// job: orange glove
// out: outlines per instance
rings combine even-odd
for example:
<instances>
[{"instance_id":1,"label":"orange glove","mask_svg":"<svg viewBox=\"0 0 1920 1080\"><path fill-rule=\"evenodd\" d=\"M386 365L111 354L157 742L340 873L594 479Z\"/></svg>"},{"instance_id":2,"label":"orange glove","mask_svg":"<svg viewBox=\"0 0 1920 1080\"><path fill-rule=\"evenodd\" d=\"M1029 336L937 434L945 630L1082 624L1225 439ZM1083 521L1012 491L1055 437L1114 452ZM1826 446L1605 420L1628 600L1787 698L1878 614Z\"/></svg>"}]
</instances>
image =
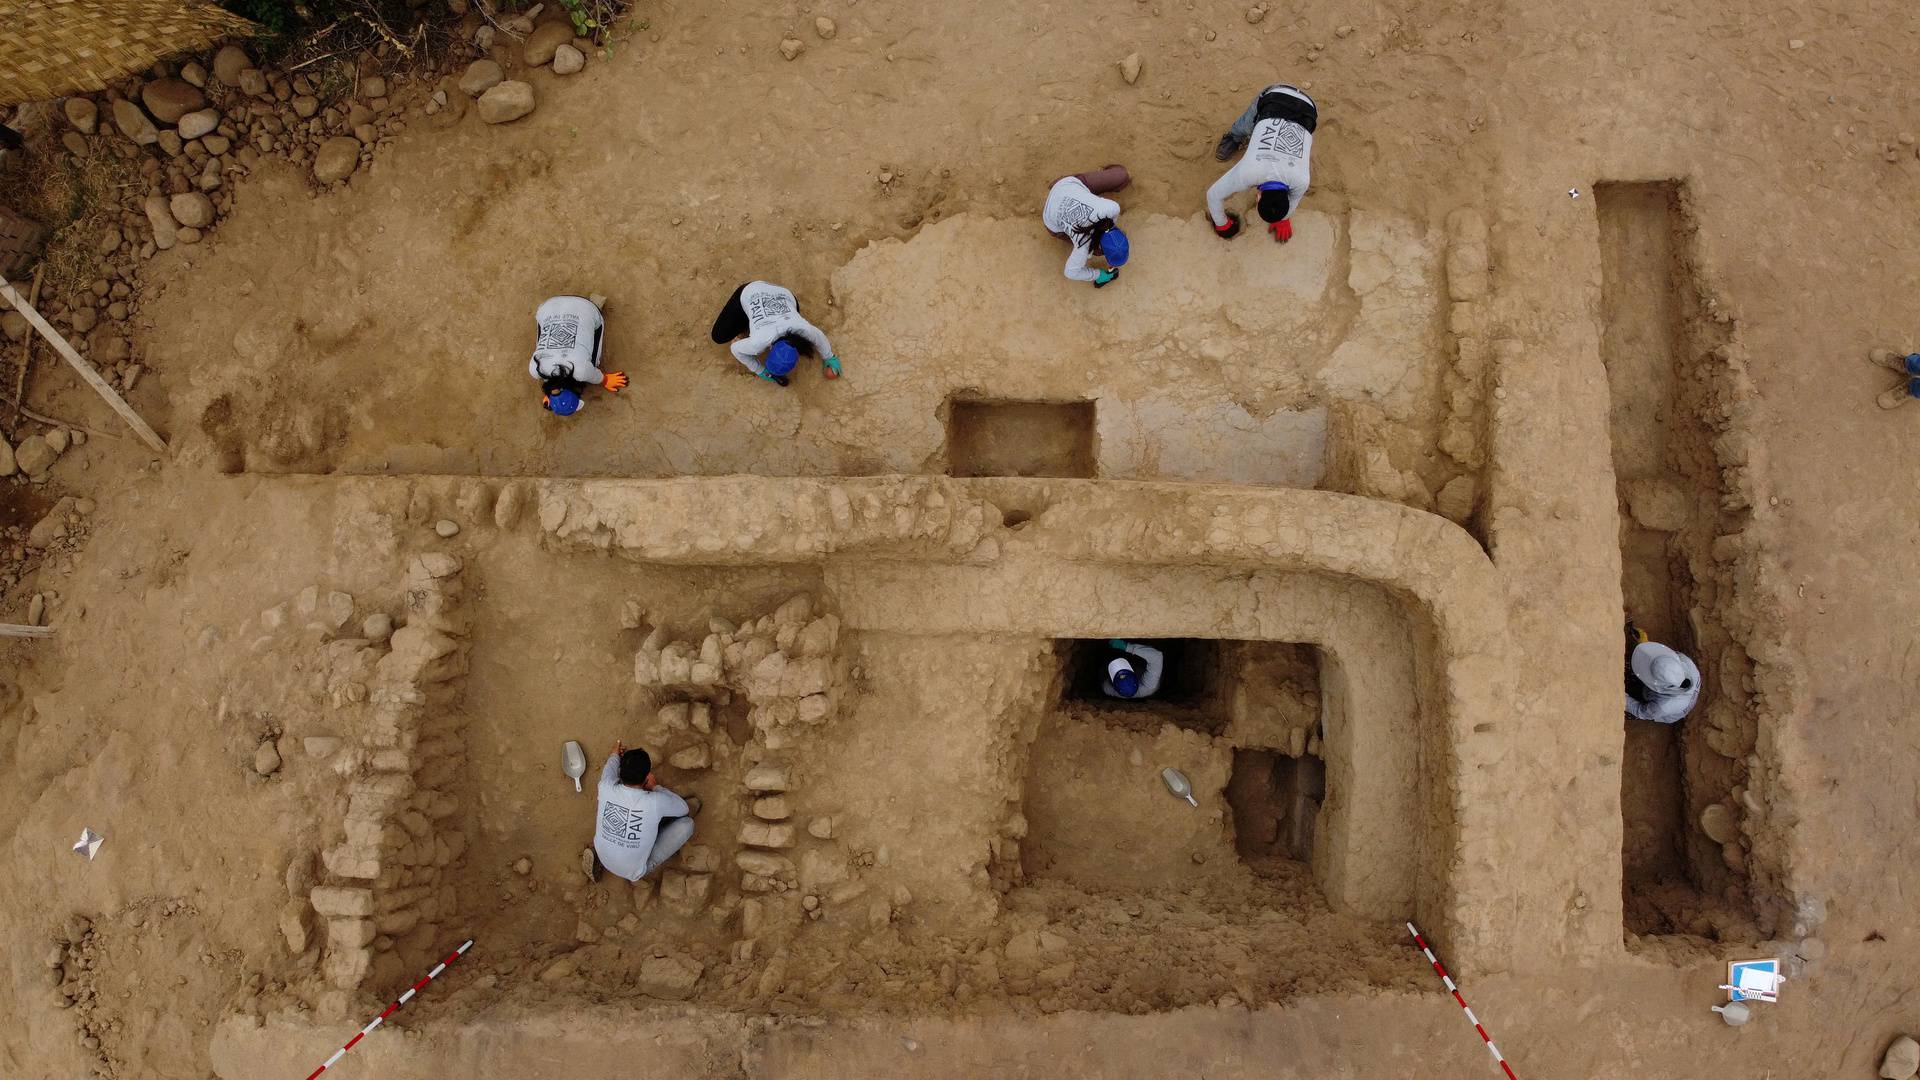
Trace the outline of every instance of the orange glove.
<instances>
[{"instance_id":1,"label":"orange glove","mask_svg":"<svg viewBox=\"0 0 1920 1080\"><path fill-rule=\"evenodd\" d=\"M604 377L601 385L610 392L617 393L628 385L629 379L623 372L608 372Z\"/></svg>"}]
</instances>

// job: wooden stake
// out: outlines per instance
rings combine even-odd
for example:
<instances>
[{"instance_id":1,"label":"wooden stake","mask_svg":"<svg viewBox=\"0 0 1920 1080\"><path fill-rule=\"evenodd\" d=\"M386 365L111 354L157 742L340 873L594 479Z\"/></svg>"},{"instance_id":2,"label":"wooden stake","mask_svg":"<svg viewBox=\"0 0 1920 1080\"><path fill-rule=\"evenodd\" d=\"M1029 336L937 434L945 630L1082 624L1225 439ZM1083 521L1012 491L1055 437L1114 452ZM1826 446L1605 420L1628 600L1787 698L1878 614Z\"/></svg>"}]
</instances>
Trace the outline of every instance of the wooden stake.
<instances>
[{"instance_id":1,"label":"wooden stake","mask_svg":"<svg viewBox=\"0 0 1920 1080\"><path fill-rule=\"evenodd\" d=\"M7 429L8 438L12 439L16 433L25 409L24 404L27 377L32 358L34 339L32 335L27 335L22 343L20 365L16 379L13 398L14 415ZM45 269L44 264L36 268L29 294L29 304L37 304Z\"/></svg>"},{"instance_id":2,"label":"wooden stake","mask_svg":"<svg viewBox=\"0 0 1920 1080\"><path fill-rule=\"evenodd\" d=\"M20 624L0 623L0 637L29 637L33 638L48 637L53 636L54 630L51 626L35 626Z\"/></svg>"},{"instance_id":3,"label":"wooden stake","mask_svg":"<svg viewBox=\"0 0 1920 1080\"><path fill-rule=\"evenodd\" d=\"M159 453L167 453L167 444L63 337L34 308L4 277L0 275L0 296L8 300L54 347L67 362L135 431L150 448Z\"/></svg>"}]
</instances>

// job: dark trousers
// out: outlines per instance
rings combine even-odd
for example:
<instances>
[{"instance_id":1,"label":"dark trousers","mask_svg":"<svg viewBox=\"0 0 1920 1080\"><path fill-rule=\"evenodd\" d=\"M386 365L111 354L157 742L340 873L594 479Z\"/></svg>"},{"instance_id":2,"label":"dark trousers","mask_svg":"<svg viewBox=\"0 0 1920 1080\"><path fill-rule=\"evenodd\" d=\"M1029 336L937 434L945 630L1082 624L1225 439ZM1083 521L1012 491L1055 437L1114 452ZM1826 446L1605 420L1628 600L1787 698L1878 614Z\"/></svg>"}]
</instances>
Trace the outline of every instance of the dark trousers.
<instances>
[{"instance_id":1,"label":"dark trousers","mask_svg":"<svg viewBox=\"0 0 1920 1080\"><path fill-rule=\"evenodd\" d=\"M742 283L733 293L717 317L711 332L712 341L716 344L725 344L747 333L750 325L748 317L741 300L745 288L748 283Z\"/></svg>"}]
</instances>

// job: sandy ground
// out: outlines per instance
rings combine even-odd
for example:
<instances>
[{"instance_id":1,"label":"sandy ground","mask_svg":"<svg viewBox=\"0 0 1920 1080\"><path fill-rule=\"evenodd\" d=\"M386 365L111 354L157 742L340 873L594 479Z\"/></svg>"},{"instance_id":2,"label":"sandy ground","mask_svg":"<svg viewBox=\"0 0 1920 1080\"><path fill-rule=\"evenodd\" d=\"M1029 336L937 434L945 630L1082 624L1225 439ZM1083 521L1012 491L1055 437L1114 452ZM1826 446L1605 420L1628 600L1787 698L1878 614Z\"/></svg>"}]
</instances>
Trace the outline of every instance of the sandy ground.
<instances>
[{"instance_id":1,"label":"sandy ground","mask_svg":"<svg viewBox=\"0 0 1920 1080\"><path fill-rule=\"evenodd\" d=\"M314 200L290 169L251 178L213 243L155 261L141 340L157 372L132 395L181 448L167 464L98 438L58 468L54 490L99 500L92 524L7 601L54 588L56 640L10 646L0 744L8 873L0 891L8 959L0 1069L11 1075L236 1076L310 1068L358 1021L274 1011L300 995L274 916L287 900L283 869L340 810L322 769L251 775L258 741L315 720L305 656L250 651L247 621L316 581L397 611L398 558L424 541L319 481L217 471L639 476L940 471L946 392L1173 402L1176 427L1221 398L1254 419L1373 401L1318 376L1339 341L1303 333L1358 318L1339 253L1354 213L1440 235L1449 211L1476 208L1494 225L1499 322L1525 358L1509 370L1491 524L1520 666L1515 711L1555 728L1515 739L1513 757L1565 777L1563 801L1485 809L1566 837L1553 880L1650 882L1686 867L1673 740L1623 728L1605 703L1617 674L1620 601L1659 592L1646 562L1687 557L1621 529L1614 488L1655 426L1621 412L1617 360L1653 343L1607 336L1622 319L1662 320L1605 292L1607 239L1591 197L1595 181L1684 181L1694 263L1752 374L1769 549L1797 692L1771 714L1757 748L1768 778L1769 897L1820 901L1825 951L1752 1026L1732 1032L1706 1011L1721 967L1700 942L1631 935L1631 899L1538 892L1513 917L1516 934L1565 927L1566 963L1477 972L1464 989L1523 1076L1868 1075L1892 1035L1912 1028L1915 906L1896 871L1911 854L1910 622L1920 600L1907 460L1914 411L1879 413L1867 347L1919 348L1910 321L1920 270L1908 243L1920 161L1882 159L1915 116L1920 35L1894 2L1656 10L1533 3L1275 8L1250 25L1242 6L1061 4L1014 14L866 1L772 14L731 7L652 11L649 37L562 87L540 73L541 111L513 128L412 132L342 193ZM710 614L752 615L814 585L805 572L717 577L603 564L547 586L550 554L517 537L483 552L467 696L476 845L459 889L495 936L453 1005L355 1051L364 1076L503 1075L609 1074L645 1053L694 1076L985 1075L1492 1075L1484 1050L1390 923L1339 922L1364 957L1313 983L1320 913L1275 917L1257 989L1209 967L1103 1006L1084 973L1051 995L979 980L975 997L942 996L938 959L1107 908L1043 879L982 927L940 835L892 855L915 898L870 962L906 965L913 992L825 974L776 1005L708 993L678 1014L620 982L510 994L599 907L566 879L580 824L545 772L558 737L601 746L617 725L567 718L644 710L617 690L634 643L612 634L584 645L542 609L559 590L594 627L616 626L621 592L640 593L684 634ZM1327 317L1265 311L1220 267L1275 274L1290 250L1211 240L1196 217L1220 126L1275 78L1308 81L1323 110L1308 208L1326 216L1328 273L1270 286ZM874 824L930 800L920 773L955 777L984 822L1008 776L942 773L993 748L965 741L970 709L898 691L843 714L810 752L880 779L868 793L823 790L817 809ZM833 386L806 372L785 395L746 377L703 336L720 299L748 276L781 279L843 344L850 374ZM610 294L610 358L636 382L566 426L537 412L523 369L532 305L560 290ZM1111 159L1128 163L1139 265L1108 291L1068 288L1036 215L1048 179ZM1437 489L1457 468L1433 452L1443 363L1435 314L1397 418L1367 415L1402 468ZM1223 449L1312 447L1311 438L1229 425L1186 457L1099 459L1155 479L1234 479L1196 467ZM712 951L716 982L761 966L725 954L733 931L704 920L662 921L649 943ZM1150 933L1073 947L1124 984L1165 954ZM921 639L872 649L875 677L910 687L932 667ZM883 755L877 741L899 717L924 716L952 742ZM65 376L41 375L37 405L107 423ZM96 995L83 1027L48 987L49 958ZM983 669L1028 663L1035 641L953 645ZM1179 962L1206 937L1260 926L1220 911L1171 938ZM1787 921L1727 934L1728 950L1803 947ZM540 671L573 648L607 674L543 688ZM85 865L64 850L84 824L109 836L102 861ZM1146 73L1128 88L1111 65L1137 49ZM791 64L774 47L790 26L810 43ZM840 22L831 42L806 29L819 10ZM906 325L918 294L939 337ZM511 885L524 853L541 888ZM202 424L222 394L237 421Z\"/></svg>"}]
</instances>

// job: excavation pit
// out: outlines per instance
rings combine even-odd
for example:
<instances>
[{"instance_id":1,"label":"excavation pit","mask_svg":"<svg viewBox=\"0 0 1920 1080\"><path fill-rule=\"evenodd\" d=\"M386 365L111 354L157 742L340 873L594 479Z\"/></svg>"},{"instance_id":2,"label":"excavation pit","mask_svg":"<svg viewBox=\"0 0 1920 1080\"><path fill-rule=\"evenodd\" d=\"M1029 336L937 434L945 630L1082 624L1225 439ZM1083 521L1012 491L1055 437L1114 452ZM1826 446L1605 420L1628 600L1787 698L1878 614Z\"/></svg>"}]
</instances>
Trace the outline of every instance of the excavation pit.
<instances>
[{"instance_id":1,"label":"excavation pit","mask_svg":"<svg viewBox=\"0 0 1920 1080\"><path fill-rule=\"evenodd\" d=\"M1091 477L1096 475L1095 406L1091 401L1059 402L955 399L948 404L947 454L949 475L964 477Z\"/></svg>"}]
</instances>

